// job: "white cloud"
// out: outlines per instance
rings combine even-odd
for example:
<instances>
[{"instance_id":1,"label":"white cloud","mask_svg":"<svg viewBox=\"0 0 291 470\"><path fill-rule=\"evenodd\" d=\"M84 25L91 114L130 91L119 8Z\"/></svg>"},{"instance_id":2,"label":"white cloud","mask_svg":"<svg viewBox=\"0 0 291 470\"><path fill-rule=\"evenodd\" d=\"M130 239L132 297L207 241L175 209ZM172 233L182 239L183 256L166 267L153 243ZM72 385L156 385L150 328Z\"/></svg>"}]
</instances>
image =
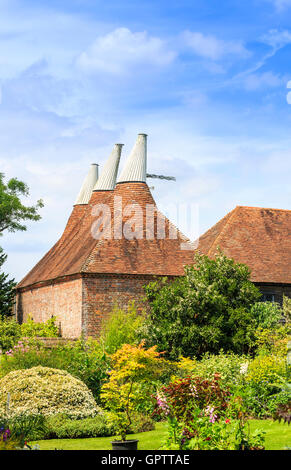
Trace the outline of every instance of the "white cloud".
<instances>
[{"instance_id":1,"label":"white cloud","mask_svg":"<svg viewBox=\"0 0 291 470\"><path fill-rule=\"evenodd\" d=\"M182 35L182 38L186 46L193 50L196 54L202 57L213 60L218 60L227 55L237 55L243 57L248 57L250 53L247 50L241 42L237 41L226 41L219 39L214 36L208 35L198 32L185 31Z\"/></svg>"},{"instance_id":2,"label":"white cloud","mask_svg":"<svg viewBox=\"0 0 291 470\"><path fill-rule=\"evenodd\" d=\"M280 31L276 29L272 29L266 34L261 37L261 41L269 45L276 51L285 46L286 45L291 43L291 33L287 30L282 30Z\"/></svg>"},{"instance_id":3,"label":"white cloud","mask_svg":"<svg viewBox=\"0 0 291 470\"><path fill-rule=\"evenodd\" d=\"M250 91L256 91L262 88L277 87L282 85L283 81L278 75L275 75L271 72L264 72L266 73L258 74L251 74L245 77L244 82L244 88Z\"/></svg>"},{"instance_id":4,"label":"white cloud","mask_svg":"<svg viewBox=\"0 0 291 470\"><path fill-rule=\"evenodd\" d=\"M270 2L275 6L276 10L280 11L284 10L289 7L291 6L291 0L267 0Z\"/></svg>"},{"instance_id":5,"label":"white cloud","mask_svg":"<svg viewBox=\"0 0 291 470\"><path fill-rule=\"evenodd\" d=\"M176 53L168 48L166 42L157 37L149 36L147 32L132 32L126 28L119 28L103 36L98 37L91 46L78 57L77 64L84 69L104 72L115 75L126 74L134 69L138 73L139 69L149 66L161 67L170 64L176 58Z\"/></svg>"}]
</instances>

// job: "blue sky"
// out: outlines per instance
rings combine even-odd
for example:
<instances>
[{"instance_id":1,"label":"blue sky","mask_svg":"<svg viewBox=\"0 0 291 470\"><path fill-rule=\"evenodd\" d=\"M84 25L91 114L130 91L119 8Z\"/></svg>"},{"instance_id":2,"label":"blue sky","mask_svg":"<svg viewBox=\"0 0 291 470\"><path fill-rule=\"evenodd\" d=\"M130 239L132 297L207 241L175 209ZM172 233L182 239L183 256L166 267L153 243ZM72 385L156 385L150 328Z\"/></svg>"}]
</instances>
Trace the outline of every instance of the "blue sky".
<instances>
[{"instance_id":1,"label":"blue sky","mask_svg":"<svg viewBox=\"0 0 291 470\"><path fill-rule=\"evenodd\" d=\"M291 0L239 0L122 1L70 0L30 1L0 0L0 167L7 177L15 176L27 182L31 189L30 203L42 197L45 203L40 223L29 224L27 233L5 234L0 243L9 255L5 269L19 280L59 238L90 162L103 163L115 142L125 143L121 167L139 132L148 133L148 172L176 175L177 183L150 181L154 186L153 195L161 208L169 203L195 203L199 205L199 229L202 233L238 204L290 209L291 191L290 184L291 162L290 156L291 102L291 32Z\"/></svg>"}]
</instances>

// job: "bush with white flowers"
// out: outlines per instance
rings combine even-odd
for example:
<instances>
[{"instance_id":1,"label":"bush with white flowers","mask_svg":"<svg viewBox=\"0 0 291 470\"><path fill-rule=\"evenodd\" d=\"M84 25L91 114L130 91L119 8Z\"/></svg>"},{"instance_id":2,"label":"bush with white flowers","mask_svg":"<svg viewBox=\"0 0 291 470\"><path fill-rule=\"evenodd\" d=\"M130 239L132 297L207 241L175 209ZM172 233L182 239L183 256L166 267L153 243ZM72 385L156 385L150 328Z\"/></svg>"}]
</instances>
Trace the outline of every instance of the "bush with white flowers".
<instances>
[{"instance_id":1,"label":"bush with white flowers","mask_svg":"<svg viewBox=\"0 0 291 470\"><path fill-rule=\"evenodd\" d=\"M12 371L0 379L0 415L4 415L8 411L10 417L26 414L41 414L45 416L57 415L61 413L73 418L86 418L96 416L101 410L96 404L91 392L83 382L65 371L46 367L39 366L28 369Z\"/></svg>"}]
</instances>

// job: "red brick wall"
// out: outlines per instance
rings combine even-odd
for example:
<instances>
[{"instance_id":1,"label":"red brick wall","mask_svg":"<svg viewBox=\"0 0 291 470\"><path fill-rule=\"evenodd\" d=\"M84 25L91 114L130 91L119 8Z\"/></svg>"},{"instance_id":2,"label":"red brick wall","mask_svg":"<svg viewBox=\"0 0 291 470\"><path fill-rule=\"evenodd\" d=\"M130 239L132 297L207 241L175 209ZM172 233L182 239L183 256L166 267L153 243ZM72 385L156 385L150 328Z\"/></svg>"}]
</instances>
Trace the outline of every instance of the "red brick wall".
<instances>
[{"instance_id":1,"label":"red brick wall","mask_svg":"<svg viewBox=\"0 0 291 470\"><path fill-rule=\"evenodd\" d=\"M35 322L44 322L52 316L56 316L58 325L60 323L62 337L75 338L81 336L82 327L81 323L82 313L82 279L76 279L60 283L48 285L17 293L16 302L16 315L19 322L24 322L29 314Z\"/></svg>"},{"instance_id":2,"label":"red brick wall","mask_svg":"<svg viewBox=\"0 0 291 470\"><path fill-rule=\"evenodd\" d=\"M148 306L142 301L145 294L143 286L150 282L154 277L138 275L115 275L109 276L103 276L83 278L83 331L86 336L98 336L100 329L102 318L106 318L117 304L120 307L126 309L131 301L135 299L135 304L140 311Z\"/></svg>"}]
</instances>

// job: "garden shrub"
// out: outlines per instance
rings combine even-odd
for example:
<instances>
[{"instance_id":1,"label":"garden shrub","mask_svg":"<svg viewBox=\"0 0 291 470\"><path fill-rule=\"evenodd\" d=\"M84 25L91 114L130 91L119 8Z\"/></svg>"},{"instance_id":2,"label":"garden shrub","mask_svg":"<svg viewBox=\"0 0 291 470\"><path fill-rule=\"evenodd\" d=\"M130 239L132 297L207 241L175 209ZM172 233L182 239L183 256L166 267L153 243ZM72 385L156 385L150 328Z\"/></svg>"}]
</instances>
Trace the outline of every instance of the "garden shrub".
<instances>
[{"instance_id":1,"label":"garden shrub","mask_svg":"<svg viewBox=\"0 0 291 470\"><path fill-rule=\"evenodd\" d=\"M7 415L0 417L0 450L5 450L5 445L3 445L3 449L1 449L1 433L2 435L2 441L8 445L12 444L12 449L16 447L23 448L26 441L42 438L45 436L47 431L46 420L44 416L39 414L36 415L24 413L13 417L7 417Z\"/></svg>"},{"instance_id":2,"label":"garden shrub","mask_svg":"<svg viewBox=\"0 0 291 470\"><path fill-rule=\"evenodd\" d=\"M12 348L17 342L21 337L21 328L19 324L13 319L9 318L5 318L1 320L0 321L0 349L4 352Z\"/></svg>"},{"instance_id":3,"label":"garden shrub","mask_svg":"<svg viewBox=\"0 0 291 470\"><path fill-rule=\"evenodd\" d=\"M253 360L249 361L248 366L241 384L237 389L236 393L240 394L242 396L249 415L260 418L264 418L272 415L279 403L288 403L288 393L281 389L279 383L286 375L286 369L285 358L278 356L256 356Z\"/></svg>"},{"instance_id":4,"label":"garden shrub","mask_svg":"<svg viewBox=\"0 0 291 470\"><path fill-rule=\"evenodd\" d=\"M100 339L100 343L108 354L112 354L122 347L123 344L137 345L139 342L139 337L138 333L144 321L145 315L146 314L138 312L133 301L128 307L127 311L124 310L115 306L108 319L103 320L101 330Z\"/></svg>"},{"instance_id":5,"label":"garden shrub","mask_svg":"<svg viewBox=\"0 0 291 470\"><path fill-rule=\"evenodd\" d=\"M172 360L177 360L181 355L187 357L200 357L207 352L217 353L222 349L226 352L231 351L239 354L248 353L253 346L256 323L250 312L251 306L258 301L261 295L259 291L250 280L250 270L246 265L235 262L218 251L215 259L211 259L205 255L195 255L195 265L185 267L185 275L170 282L165 278L161 280L149 283L146 287L146 295L151 308L143 329L143 333L147 346L157 345L158 351L166 351L166 357Z\"/></svg>"},{"instance_id":6,"label":"garden shrub","mask_svg":"<svg viewBox=\"0 0 291 470\"><path fill-rule=\"evenodd\" d=\"M0 375L4 375L14 370L25 369L38 366L49 367L57 369L65 370L75 377L83 381L93 393L95 400L99 401L100 390L103 383L107 377L106 373L109 363L109 357L105 354L97 341L90 339L86 341L81 340L49 349L37 344L32 344L28 345L21 342L19 348L16 344L12 351L8 351L1 359L1 364Z\"/></svg>"},{"instance_id":7,"label":"garden shrub","mask_svg":"<svg viewBox=\"0 0 291 470\"><path fill-rule=\"evenodd\" d=\"M243 355L237 355L233 353L224 353L220 350L219 354L215 355L207 353L198 361L187 358L182 358L179 363L179 369L183 375L193 375L201 377L204 379L212 379L215 373L219 374L220 378L220 384L223 386L233 387L234 384L240 383L242 376L242 368L249 358Z\"/></svg>"},{"instance_id":8,"label":"garden shrub","mask_svg":"<svg viewBox=\"0 0 291 470\"><path fill-rule=\"evenodd\" d=\"M92 438L112 436L116 433L115 432L109 412L102 410L97 416L91 418L77 419L73 419L64 414L61 414L45 417L44 425L42 428L36 427L32 423L28 433L26 433L26 441L33 441L47 439L56 439ZM154 429L154 422L150 417L135 413L133 422L129 432L132 433L136 433L148 431Z\"/></svg>"},{"instance_id":9,"label":"garden shrub","mask_svg":"<svg viewBox=\"0 0 291 470\"><path fill-rule=\"evenodd\" d=\"M29 315L27 319L20 327L21 329L21 333L22 337L59 337L59 329L56 323L56 318L57 317L53 316L45 322L35 322Z\"/></svg>"},{"instance_id":10,"label":"garden shrub","mask_svg":"<svg viewBox=\"0 0 291 470\"><path fill-rule=\"evenodd\" d=\"M26 337L30 338L43 337L58 337L58 328L55 323L57 318L53 317L45 322L38 323L33 321L31 317L28 317L27 321L22 324L21 325L12 318L6 318L0 319L0 349L5 352L13 348L21 338Z\"/></svg>"},{"instance_id":11,"label":"garden shrub","mask_svg":"<svg viewBox=\"0 0 291 470\"><path fill-rule=\"evenodd\" d=\"M0 415L4 415L6 411L10 418L25 414L40 414L47 416L60 413L64 413L71 417L82 418L95 416L100 410L97 406L92 394L85 384L65 371L40 366L29 369L13 371L0 379ZM7 410L7 405L8 393L10 397L9 409Z\"/></svg>"},{"instance_id":12,"label":"garden shrub","mask_svg":"<svg viewBox=\"0 0 291 470\"><path fill-rule=\"evenodd\" d=\"M282 317L283 313L282 309L278 303L272 302L257 302L252 306L250 310L251 314L255 321L256 327L259 327L263 329L270 329L278 326L279 322Z\"/></svg>"},{"instance_id":13,"label":"garden shrub","mask_svg":"<svg viewBox=\"0 0 291 470\"><path fill-rule=\"evenodd\" d=\"M91 418L77 419L71 419L66 415L59 415L48 417L46 422L47 430L45 437L34 438L34 440L44 438L48 439L57 438L63 439L66 438L80 438L103 437L114 435L113 429L108 420L107 414L101 410L97 416Z\"/></svg>"},{"instance_id":14,"label":"garden shrub","mask_svg":"<svg viewBox=\"0 0 291 470\"><path fill-rule=\"evenodd\" d=\"M277 382L279 376L286 376L286 362L285 358L273 356L257 356L249 363L246 378L246 382L256 385L259 384L264 386L268 386L272 384Z\"/></svg>"},{"instance_id":15,"label":"garden shrub","mask_svg":"<svg viewBox=\"0 0 291 470\"><path fill-rule=\"evenodd\" d=\"M282 357L286 357L288 340L290 340L291 328L291 323L286 323L288 324L278 326L274 328L264 329L258 327L255 333L256 339L255 341L257 350L257 355L273 355Z\"/></svg>"},{"instance_id":16,"label":"garden shrub","mask_svg":"<svg viewBox=\"0 0 291 470\"><path fill-rule=\"evenodd\" d=\"M291 323L291 298L284 295L283 298L283 315L285 320L287 324L290 323Z\"/></svg>"},{"instance_id":17,"label":"garden shrub","mask_svg":"<svg viewBox=\"0 0 291 470\"><path fill-rule=\"evenodd\" d=\"M167 387L162 387L157 396L157 412L168 419L168 437L163 449L180 450L230 450L263 449L263 435L257 432L251 436L246 427L242 398L238 397L233 398L227 389L221 387L219 378L216 374L213 380L204 380L200 377L188 377L176 380Z\"/></svg>"},{"instance_id":18,"label":"garden shrub","mask_svg":"<svg viewBox=\"0 0 291 470\"><path fill-rule=\"evenodd\" d=\"M126 344L111 357L111 364L112 368L109 374L109 381L104 384L100 395L105 406L110 412L111 419L117 433L123 441L130 431L136 411L145 405L151 399L151 395L155 390L157 380L160 376L162 369L162 361L159 356L161 355L156 351L156 347L145 349L142 342L139 346L134 346Z\"/></svg>"}]
</instances>

